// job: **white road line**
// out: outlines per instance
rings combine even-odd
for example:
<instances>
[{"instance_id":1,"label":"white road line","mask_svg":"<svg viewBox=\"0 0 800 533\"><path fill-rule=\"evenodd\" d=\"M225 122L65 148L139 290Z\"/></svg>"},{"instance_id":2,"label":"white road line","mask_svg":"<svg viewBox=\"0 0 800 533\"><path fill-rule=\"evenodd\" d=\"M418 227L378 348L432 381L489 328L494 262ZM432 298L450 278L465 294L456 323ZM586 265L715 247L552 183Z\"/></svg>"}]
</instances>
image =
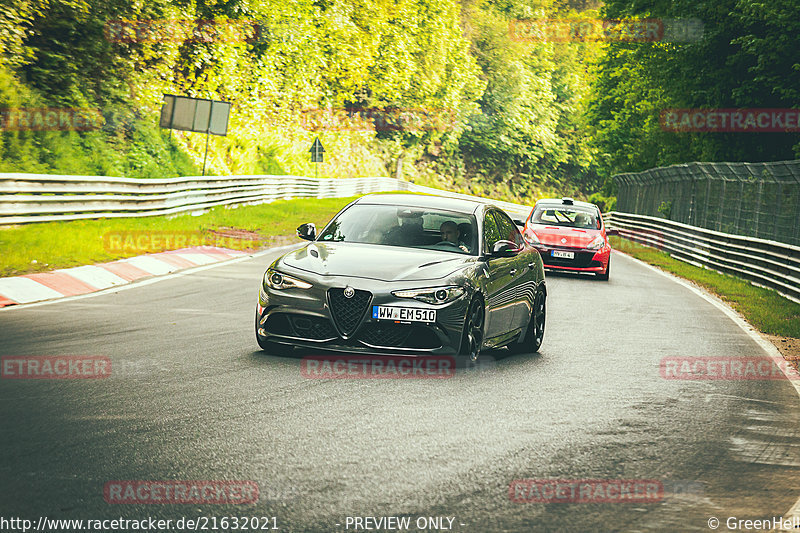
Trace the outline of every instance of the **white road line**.
<instances>
[{"instance_id":1,"label":"white road line","mask_svg":"<svg viewBox=\"0 0 800 533\"><path fill-rule=\"evenodd\" d=\"M795 517L800 517L800 499L794 504L794 505L784 516L784 520L790 520ZM785 528L781 531L797 531L793 529L787 529Z\"/></svg>"},{"instance_id":2,"label":"white road line","mask_svg":"<svg viewBox=\"0 0 800 533\"><path fill-rule=\"evenodd\" d=\"M80 299L89 298L112 292L117 292L132 289L166 280L183 276L259 257L284 250L298 247L300 243L267 249L254 254L218 262L213 264L194 267L170 274L138 281L134 281L126 285L107 288L99 291L75 296L58 298L62 294L54 292L57 296L48 296L48 298L57 298L33 303L26 303L23 305L12 305L0 308L0 313L11 312L17 309L23 309L45 305L49 305L72 301ZM30 281L28 278L6 278L9 279L24 279ZM0 283L5 280L0 279ZM4 294L0 289L0 294Z\"/></svg>"},{"instance_id":3,"label":"white road line","mask_svg":"<svg viewBox=\"0 0 800 533\"><path fill-rule=\"evenodd\" d=\"M9 278L0 279L0 294L9 299L22 304L45 299L59 298L64 296L64 295L52 289L29 278L21 277L13 277ZM9 306L5 308L17 307L19 306Z\"/></svg>"},{"instance_id":4,"label":"white road line","mask_svg":"<svg viewBox=\"0 0 800 533\"><path fill-rule=\"evenodd\" d=\"M153 275L164 275L181 269L180 265L179 267L150 256L141 256L122 260Z\"/></svg>"},{"instance_id":5,"label":"white road line","mask_svg":"<svg viewBox=\"0 0 800 533\"><path fill-rule=\"evenodd\" d=\"M681 278L662 270L622 252L615 250L613 252L623 255L636 262L687 288L700 297L712 304L729 318L751 337L770 357L784 359L782 355L772 342L762 337L741 315L715 296ZM800 517L800 497L796 502L783 516L784 520L790 520L795 517ZM779 367L800 397L800 380L790 378L784 369L782 364Z\"/></svg>"},{"instance_id":6,"label":"white road line","mask_svg":"<svg viewBox=\"0 0 800 533\"><path fill-rule=\"evenodd\" d=\"M103 289L114 286L128 284L127 280L120 277L107 270L97 266L91 265L57 270L55 272L60 272L71 276L89 285L98 289Z\"/></svg>"},{"instance_id":7,"label":"white road line","mask_svg":"<svg viewBox=\"0 0 800 533\"><path fill-rule=\"evenodd\" d=\"M218 259L208 255L200 253L173 253L171 255L183 258L197 265L203 265L218 262Z\"/></svg>"}]
</instances>

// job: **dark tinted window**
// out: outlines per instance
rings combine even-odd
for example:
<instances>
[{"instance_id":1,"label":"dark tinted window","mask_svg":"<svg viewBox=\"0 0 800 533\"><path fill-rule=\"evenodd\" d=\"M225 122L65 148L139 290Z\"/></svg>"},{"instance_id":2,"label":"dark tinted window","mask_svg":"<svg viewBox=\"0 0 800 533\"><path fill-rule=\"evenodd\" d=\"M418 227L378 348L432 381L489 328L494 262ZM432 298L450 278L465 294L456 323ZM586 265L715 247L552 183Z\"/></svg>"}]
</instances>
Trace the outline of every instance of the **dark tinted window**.
<instances>
[{"instance_id":1,"label":"dark tinted window","mask_svg":"<svg viewBox=\"0 0 800 533\"><path fill-rule=\"evenodd\" d=\"M444 241L441 231L443 225L452 226L458 236L462 230L471 237L471 230L475 225L475 217L470 214L446 211L438 209L407 206L357 204L350 207L343 212L322 231L317 240L322 241L346 242L420 248L457 253L474 253L471 249L471 241L454 242L450 244Z\"/></svg>"},{"instance_id":2,"label":"dark tinted window","mask_svg":"<svg viewBox=\"0 0 800 533\"><path fill-rule=\"evenodd\" d=\"M538 224L542 224L574 227L586 229L599 229L599 224L595 209L586 208L582 206L545 204L537 206L531 217L531 222Z\"/></svg>"},{"instance_id":3,"label":"dark tinted window","mask_svg":"<svg viewBox=\"0 0 800 533\"><path fill-rule=\"evenodd\" d=\"M493 246L498 240L502 240L501 234L499 230L496 222L491 212L485 214L484 225L484 247L486 252L491 252Z\"/></svg>"},{"instance_id":4,"label":"dark tinted window","mask_svg":"<svg viewBox=\"0 0 800 533\"><path fill-rule=\"evenodd\" d=\"M505 213L499 212L494 212L494 215L497 220L498 229L503 240L508 240L515 243L518 247L523 245L523 239L519 231L513 222Z\"/></svg>"}]
</instances>

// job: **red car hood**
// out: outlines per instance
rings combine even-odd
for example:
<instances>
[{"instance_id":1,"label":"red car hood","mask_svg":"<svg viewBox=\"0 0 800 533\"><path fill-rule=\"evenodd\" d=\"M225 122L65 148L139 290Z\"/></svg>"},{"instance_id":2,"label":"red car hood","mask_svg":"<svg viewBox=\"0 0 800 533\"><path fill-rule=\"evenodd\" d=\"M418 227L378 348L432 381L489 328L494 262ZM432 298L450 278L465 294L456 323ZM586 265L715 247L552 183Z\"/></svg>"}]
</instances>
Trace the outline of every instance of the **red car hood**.
<instances>
[{"instance_id":1,"label":"red car hood","mask_svg":"<svg viewBox=\"0 0 800 533\"><path fill-rule=\"evenodd\" d=\"M597 236L601 234L600 230L553 226L536 225L529 227L537 236L541 244L549 246L559 246L579 248L586 248Z\"/></svg>"}]
</instances>

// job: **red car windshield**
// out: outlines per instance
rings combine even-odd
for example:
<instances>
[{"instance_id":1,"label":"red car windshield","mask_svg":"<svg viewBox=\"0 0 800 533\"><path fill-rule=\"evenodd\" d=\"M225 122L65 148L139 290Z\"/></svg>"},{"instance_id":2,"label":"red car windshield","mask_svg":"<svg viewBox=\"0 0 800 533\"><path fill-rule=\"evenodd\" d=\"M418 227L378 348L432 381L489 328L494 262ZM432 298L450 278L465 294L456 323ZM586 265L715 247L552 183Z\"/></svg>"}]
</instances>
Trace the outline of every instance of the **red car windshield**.
<instances>
[{"instance_id":1,"label":"red car windshield","mask_svg":"<svg viewBox=\"0 0 800 533\"><path fill-rule=\"evenodd\" d=\"M535 224L553 225L586 229L600 229L600 224L596 214L590 210L575 206L538 206L532 214L530 221Z\"/></svg>"}]
</instances>

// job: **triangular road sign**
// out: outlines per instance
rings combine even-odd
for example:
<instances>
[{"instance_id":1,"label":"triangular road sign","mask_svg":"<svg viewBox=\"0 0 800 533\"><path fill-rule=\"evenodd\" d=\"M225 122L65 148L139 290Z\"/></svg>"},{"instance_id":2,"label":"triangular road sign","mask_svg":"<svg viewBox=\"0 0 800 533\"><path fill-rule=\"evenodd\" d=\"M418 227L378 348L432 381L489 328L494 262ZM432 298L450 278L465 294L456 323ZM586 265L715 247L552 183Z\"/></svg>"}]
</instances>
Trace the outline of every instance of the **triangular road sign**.
<instances>
[{"instance_id":1,"label":"triangular road sign","mask_svg":"<svg viewBox=\"0 0 800 533\"><path fill-rule=\"evenodd\" d=\"M311 148L308 150L311 154L311 162L315 163L319 163L323 162L323 154L325 150L320 141L319 138L315 138Z\"/></svg>"}]
</instances>

